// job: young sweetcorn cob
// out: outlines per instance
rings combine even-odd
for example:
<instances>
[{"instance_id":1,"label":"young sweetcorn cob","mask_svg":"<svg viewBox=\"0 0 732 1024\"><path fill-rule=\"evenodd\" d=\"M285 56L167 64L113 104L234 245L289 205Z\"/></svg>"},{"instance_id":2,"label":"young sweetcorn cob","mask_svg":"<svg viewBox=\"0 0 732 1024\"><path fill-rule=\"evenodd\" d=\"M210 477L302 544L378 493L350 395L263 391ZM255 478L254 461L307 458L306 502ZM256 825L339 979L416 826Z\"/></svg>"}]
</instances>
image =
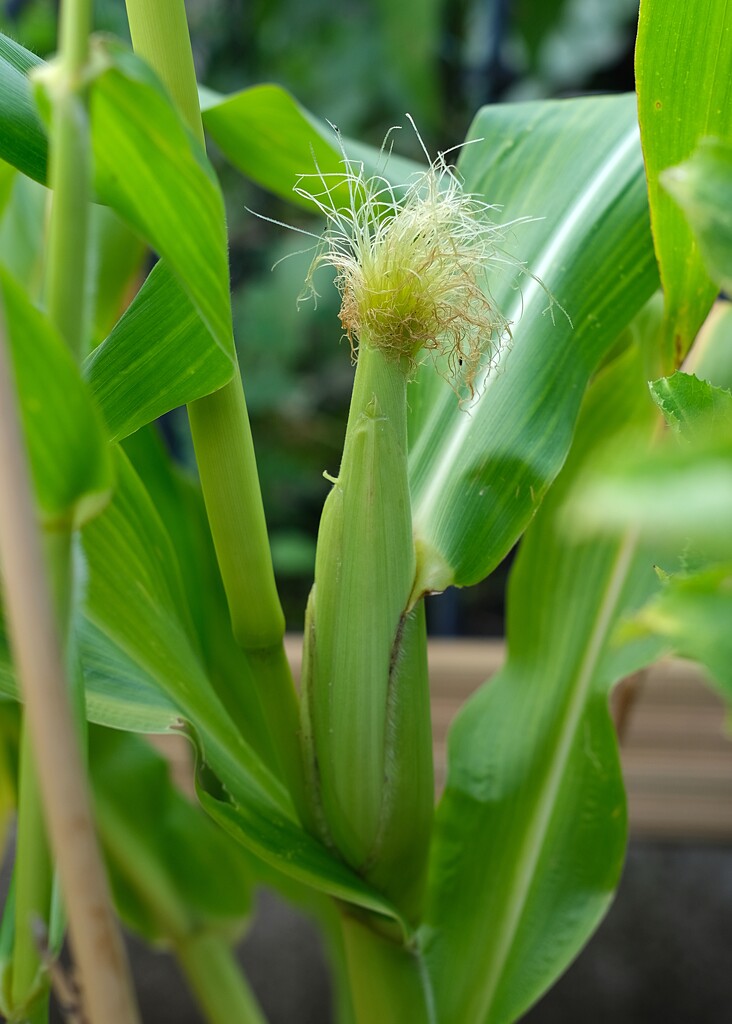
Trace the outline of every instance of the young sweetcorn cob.
<instances>
[{"instance_id":1,"label":"young sweetcorn cob","mask_svg":"<svg viewBox=\"0 0 732 1024\"><path fill-rule=\"evenodd\" d=\"M319 533L314 586L308 603L303 674L302 729L311 828L409 917L417 917L422 892L434 799L423 595L414 593L416 566L407 465L407 384L427 352L461 397L471 397L478 372L485 369L497 341L509 337L509 325L495 307L486 288L485 269L492 259L500 260L501 230L488 220L489 206L463 191L459 179L441 156L398 197L385 178L369 178L346 158L344 176L309 175L298 187L320 207L329 222L308 275L324 264L333 265L342 299L341 320L357 365L342 462L325 504ZM345 180L350 200L340 208L333 196Z\"/></svg>"}]
</instances>

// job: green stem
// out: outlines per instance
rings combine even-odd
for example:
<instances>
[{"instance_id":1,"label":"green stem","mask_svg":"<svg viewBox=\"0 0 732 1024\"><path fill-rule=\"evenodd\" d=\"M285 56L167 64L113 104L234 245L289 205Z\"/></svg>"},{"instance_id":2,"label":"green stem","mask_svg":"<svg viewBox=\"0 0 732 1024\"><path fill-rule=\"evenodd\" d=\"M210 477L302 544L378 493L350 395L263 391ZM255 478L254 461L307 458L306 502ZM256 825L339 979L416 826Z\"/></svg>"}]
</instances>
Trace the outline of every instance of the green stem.
<instances>
[{"instance_id":1,"label":"green stem","mask_svg":"<svg viewBox=\"0 0 732 1024\"><path fill-rule=\"evenodd\" d=\"M62 67L75 86L84 71L88 57L89 47L88 41L92 23L92 0L64 0L60 14L59 39L59 54Z\"/></svg>"},{"instance_id":2,"label":"green stem","mask_svg":"<svg viewBox=\"0 0 732 1024\"><path fill-rule=\"evenodd\" d=\"M14 871L15 883L15 930L13 948L12 1005L19 1008L25 1005L36 984L41 963L37 941L34 932L34 923L36 919L48 924L51 901L53 873L44 824L41 800L28 732L24 722L21 735L18 810L18 825Z\"/></svg>"},{"instance_id":3,"label":"green stem","mask_svg":"<svg viewBox=\"0 0 732 1024\"><path fill-rule=\"evenodd\" d=\"M48 313L79 362L83 358L88 338L88 304L86 291L89 254L89 201L91 177L91 163L86 109L83 100L84 87L83 76L88 54L88 37L91 25L91 0L64 0L61 11L60 42L58 75L50 86L53 102L49 181L52 191L51 213L47 245L46 304Z\"/></svg>"},{"instance_id":4,"label":"green stem","mask_svg":"<svg viewBox=\"0 0 732 1024\"><path fill-rule=\"evenodd\" d=\"M64 529L45 532L43 537L46 560L49 567L49 584L51 588L51 595L56 612L59 630L62 636L66 636L70 620L72 579L71 544L72 538L71 531Z\"/></svg>"},{"instance_id":5,"label":"green stem","mask_svg":"<svg viewBox=\"0 0 732 1024\"><path fill-rule=\"evenodd\" d=\"M192 934L176 943L175 951L192 989L210 1024L265 1024L266 1020L228 942L219 936L207 933Z\"/></svg>"},{"instance_id":6,"label":"green stem","mask_svg":"<svg viewBox=\"0 0 732 1024\"><path fill-rule=\"evenodd\" d=\"M13 949L12 1005L16 1007L23 1006L37 983L41 960L37 939L34 933L34 921L39 920L49 927L53 881L53 867L49 851L40 792L27 725L24 718L21 728L18 809L18 827L14 868L15 884L15 931ZM49 583L61 635L65 635L68 611L70 556L70 537L66 530L45 535L46 558L49 571Z\"/></svg>"},{"instance_id":7,"label":"green stem","mask_svg":"<svg viewBox=\"0 0 732 1024\"><path fill-rule=\"evenodd\" d=\"M295 697L291 671L282 642L266 650L252 650L248 652L249 662L258 685L258 694L272 745L276 752L281 778L288 784L295 808L299 813L304 814L306 805L305 780L298 737L300 728L299 708Z\"/></svg>"},{"instance_id":8,"label":"green stem","mask_svg":"<svg viewBox=\"0 0 732 1024\"><path fill-rule=\"evenodd\" d=\"M285 622L276 589L250 427L241 379L239 373L222 389L189 405L188 411L203 492L217 556L228 601L235 638L244 650L264 650L282 643Z\"/></svg>"},{"instance_id":9,"label":"green stem","mask_svg":"<svg viewBox=\"0 0 732 1024\"><path fill-rule=\"evenodd\" d=\"M260 698L271 735L277 740L279 765L296 801L301 807L302 779L298 735L298 703L290 670L282 651L285 622L276 588L251 431L241 378L238 369L230 383L220 390L187 406L192 436L211 532L226 593L234 637L259 670L257 680ZM126 0L133 46L160 76L196 138L204 141L194 68L183 0Z\"/></svg>"},{"instance_id":10,"label":"green stem","mask_svg":"<svg viewBox=\"0 0 732 1024\"><path fill-rule=\"evenodd\" d=\"M197 84L185 8L184 0L126 0L131 37L134 50L152 66L166 87L177 108L200 143L205 147L205 141L199 105Z\"/></svg>"},{"instance_id":11,"label":"green stem","mask_svg":"<svg viewBox=\"0 0 732 1024\"><path fill-rule=\"evenodd\" d=\"M434 1018L421 964L416 954L378 934L362 921L344 912L341 917L356 1024L429 1024L433 1024Z\"/></svg>"}]
</instances>

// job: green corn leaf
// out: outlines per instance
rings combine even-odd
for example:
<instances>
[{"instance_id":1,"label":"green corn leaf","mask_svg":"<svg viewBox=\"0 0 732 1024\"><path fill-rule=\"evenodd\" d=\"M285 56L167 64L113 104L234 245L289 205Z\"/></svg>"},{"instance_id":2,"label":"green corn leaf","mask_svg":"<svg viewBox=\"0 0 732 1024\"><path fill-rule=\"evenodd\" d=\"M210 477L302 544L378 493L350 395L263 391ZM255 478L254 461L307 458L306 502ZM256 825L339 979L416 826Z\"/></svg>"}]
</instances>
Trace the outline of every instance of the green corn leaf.
<instances>
[{"instance_id":1,"label":"green corn leaf","mask_svg":"<svg viewBox=\"0 0 732 1024\"><path fill-rule=\"evenodd\" d=\"M710 439L702 446L682 448L675 444L659 449L651 457L630 449L626 459L610 458L603 452L596 466L588 471L568 509L568 518L584 536L614 534L634 524L645 542L655 542L672 561L691 544L708 558L732 558L732 536L728 527L732 517L732 439L728 430L725 438Z\"/></svg>"},{"instance_id":2,"label":"green corn leaf","mask_svg":"<svg viewBox=\"0 0 732 1024\"><path fill-rule=\"evenodd\" d=\"M141 733L160 734L170 731L180 724L180 710L172 699L167 696L154 675L140 664L140 658L131 655L93 622L84 617L77 628L82 660L86 698L86 711L89 721L113 728ZM17 696L7 675L4 680L0 669L0 680L6 687L4 692Z\"/></svg>"},{"instance_id":3,"label":"green corn leaf","mask_svg":"<svg viewBox=\"0 0 732 1024\"><path fill-rule=\"evenodd\" d=\"M118 46L98 44L98 71L92 90L92 123L97 169L97 199L110 204L165 257L163 266L155 267L130 310L89 359L86 369L114 439L121 439L170 409L221 388L231 377L228 277L222 255L223 207L209 167L146 65ZM312 204L292 192L299 175L319 168L326 174L338 174L343 168L334 133L300 107L290 95L276 86L258 86L226 98L203 89L204 122L212 137L235 166L269 189L312 208ZM0 83L10 83L4 96L9 120L19 121L42 159L30 166L17 160L14 149L0 135L0 154L42 182L45 178L46 131L37 116L29 82L18 69L43 63L14 43L0 50ZM383 162L377 150L348 142L349 154L375 171ZM389 175L405 181L417 166L394 157L389 162ZM113 294L98 310L97 322L104 323L117 298ZM134 261L133 245L125 244L124 251ZM120 179L115 170L124 164L127 173Z\"/></svg>"},{"instance_id":4,"label":"green corn leaf","mask_svg":"<svg viewBox=\"0 0 732 1024\"><path fill-rule=\"evenodd\" d=\"M732 534L729 525L732 520L732 393L688 374L676 373L671 377L658 379L651 386L652 396L675 432L649 453L629 440L627 452L621 457L617 452L603 451L581 477L567 507L567 521L582 536L611 535L634 526L646 544L652 544L670 560L670 567L675 570L680 553L696 561L712 558L727 559L732 556Z\"/></svg>"},{"instance_id":5,"label":"green corn leaf","mask_svg":"<svg viewBox=\"0 0 732 1024\"><path fill-rule=\"evenodd\" d=\"M223 784L225 793L211 792L200 783L200 797L206 809L254 853L286 875L400 921L392 906L299 827L283 787L236 730L208 678L189 613L175 551L163 523L129 460L117 451L117 487L112 504L84 530L83 540L89 568L87 619L92 625L126 656L128 665L140 666L143 685L152 678L177 710L178 725L184 722L198 748L201 759ZM135 728L139 713L139 696L126 723L120 698L112 706L108 723L103 696L97 689L96 720L126 729Z\"/></svg>"},{"instance_id":6,"label":"green corn leaf","mask_svg":"<svg viewBox=\"0 0 732 1024\"><path fill-rule=\"evenodd\" d=\"M0 262L23 288L31 301L38 304L43 292L44 276L44 252L49 193L46 187L20 173L16 173L12 189L0 223Z\"/></svg>"},{"instance_id":7,"label":"green corn leaf","mask_svg":"<svg viewBox=\"0 0 732 1024\"><path fill-rule=\"evenodd\" d=\"M598 441L623 428L627 421L644 423L648 439L653 416L637 351L630 350L602 373L588 396L568 463L526 535L509 586L508 663L461 711L449 735L447 788L438 809L431 858L428 903L420 939L433 984L438 1020L501 1024L516 1020L558 976L584 944L608 906L622 866L626 839L626 809L616 741L608 710L608 693L613 681L657 655L657 644L614 650L609 641L621 612L639 605L656 585L650 560L638 558L632 534L606 542L575 543L563 533L560 514L567 490L582 465L592 460Z\"/></svg>"},{"instance_id":8,"label":"green corn leaf","mask_svg":"<svg viewBox=\"0 0 732 1024\"><path fill-rule=\"evenodd\" d=\"M165 695L155 678L100 629L82 615L75 623L75 632L79 647L85 686L85 711L90 722L103 724L112 728L144 733L165 733L177 727L181 721L179 707ZM4 616L3 604L0 600L0 696L20 702L21 696L10 652L7 626Z\"/></svg>"},{"instance_id":9,"label":"green corn leaf","mask_svg":"<svg viewBox=\"0 0 732 1024\"><path fill-rule=\"evenodd\" d=\"M215 175L200 145L193 139L156 77L140 59L116 44L96 42L96 58L102 68L90 85L90 108L97 196L137 230L168 263L220 349L231 356L232 343L226 230L223 201Z\"/></svg>"},{"instance_id":10,"label":"green corn leaf","mask_svg":"<svg viewBox=\"0 0 732 1024\"><path fill-rule=\"evenodd\" d=\"M223 203L214 174L197 142L191 138L156 78L140 60L118 45L98 43L96 49L97 72L90 91L97 199L111 206L164 257L165 265L154 268L130 311L89 359L87 371L114 438L121 438L170 409L221 388L233 375L229 285ZM37 116L30 86L20 70L42 63L11 43L0 47L0 83L9 83L0 108L13 123L20 122L36 150L45 156L32 167L18 159L9 136L0 136L0 154L40 181L45 181L46 132ZM107 323L119 300L119 291L101 295L95 315L99 327ZM124 278L140 257L139 243L126 237L122 250L127 261ZM97 225L100 243L105 242L104 224ZM111 255L119 259L119 244L114 245Z\"/></svg>"},{"instance_id":11,"label":"green corn leaf","mask_svg":"<svg viewBox=\"0 0 732 1024\"><path fill-rule=\"evenodd\" d=\"M207 676L242 735L271 768L276 769L277 760L263 714L251 668L245 654L234 641L226 599L221 580L200 487L174 466L155 430L151 427L135 434L125 442L124 448L163 521L177 556L183 586Z\"/></svg>"},{"instance_id":12,"label":"green corn leaf","mask_svg":"<svg viewBox=\"0 0 732 1024\"><path fill-rule=\"evenodd\" d=\"M346 184L337 185L337 176L343 173L343 154L338 146L341 141L349 160L363 164L367 175L381 174L395 185L403 184L424 168L413 161L391 154L387 160L380 150L350 139L340 139L334 130L300 105L287 91L276 85L258 85L226 97L202 87L200 93L203 123L206 131L232 165L253 181L277 195L313 212L315 208L311 200L293 190L302 175L313 175L318 172L324 174L336 200L348 206L349 196Z\"/></svg>"},{"instance_id":13,"label":"green corn leaf","mask_svg":"<svg viewBox=\"0 0 732 1024\"><path fill-rule=\"evenodd\" d=\"M217 390L231 379L234 367L230 356L215 343L191 301L166 264L160 261L154 268L131 304L108 336L86 359L84 371L106 421L112 440L120 440L172 409Z\"/></svg>"},{"instance_id":14,"label":"green corn leaf","mask_svg":"<svg viewBox=\"0 0 732 1024\"><path fill-rule=\"evenodd\" d=\"M189 639L189 624L176 556L166 530L151 507L148 498L132 470L124 460L119 460L126 470L119 482L128 503L136 512L133 529L137 528L136 543L128 552L136 568L142 567L145 592L156 609L154 627L137 640L133 634L128 637L124 629L108 628L104 618L99 625L92 609L75 625L82 656L86 695L86 711L90 721L114 728L145 733L163 733L180 726L181 706L165 692L176 685L206 687L205 673L197 655L197 638ZM0 601L0 693L15 700L20 698L11 661L6 627ZM119 580L128 602L135 606L140 585L131 574L125 573ZM203 581L194 574L193 578L200 589ZM109 605L110 615L114 616L115 606ZM108 537L110 532L106 527L101 536ZM240 671L237 680L241 683L244 673ZM122 531L116 516L117 525L111 528ZM189 539L184 553L193 545ZM134 625L135 613L133 607L131 617ZM126 602L120 596L120 607Z\"/></svg>"},{"instance_id":15,"label":"green corn leaf","mask_svg":"<svg viewBox=\"0 0 732 1024\"><path fill-rule=\"evenodd\" d=\"M49 528L77 526L98 512L108 499L113 479L112 470L103 423L67 347L45 316L31 304L24 292L7 271L0 268L0 305L15 375L26 445L42 521Z\"/></svg>"},{"instance_id":16,"label":"green corn leaf","mask_svg":"<svg viewBox=\"0 0 732 1024\"><path fill-rule=\"evenodd\" d=\"M179 710L179 714L201 728L208 727L242 755L244 775L249 770L253 786L268 789L270 780L246 745L240 745L208 680L188 607L176 554L167 531L139 477L121 451L116 449L118 487L114 499L102 515L84 529L83 542L89 573L86 618L140 666L148 677L152 676Z\"/></svg>"},{"instance_id":17,"label":"green corn leaf","mask_svg":"<svg viewBox=\"0 0 732 1024\"><path fill-rule=\"evenodd\" d=\"M12 837L11 827L13 823L13 817L17 808L18 773L20 746L20 713L15 703L8 701L0 701L0 849L6 857L7 846Z\"/></svg>"},{"instance_id":18,"label":"green corn leaf","mask_svg":"<svg viewBox=\"0 0 732 1024\"><path fill-rule=\"evenodd\" d=\"M665 417L668 424L689 441L700 440L721 430L729 432L732 427L732 392L693 375L678 371L668 378L661 378L650 383L651 395Z\"/></svg>"},{"instance_id":19,"label":"green corn leaf","mask_svg":"<svg viewBox=\"0 0 732 1024\"><path fill-rule=\"evenodd\" d=\"M241 785L248 779L254 789L269 792L276 806L286 806L280 788L244 743L240 742L209 683L189 609L176 553L167 530L140 479L121 450L114 448L117 486L113 500L95 522L88 523L82 535L88 575L85 620L79 627L83 661L90 690L87 707L93 720L119 728L147 731L166 730L187 718L204 731L208 729L230 759L240 758Z\"/></svg>"},{"instance_id":20,"label":"green corn leaf","mask_svg":"<svg viewBox=\"0 0 732 1024\"><path fill-rule=\"evenodd\" d=\"M420 557L418 584L425 590L472 584L484 578L509 550L526 526L566 456L583 392L597 365L657 285L647 214L645 188L633 96L490 107L479 113L468 138L482 140L465 147L459 164L467 189L502 207L495 220L503 223L528 214L538 221L516 226L510 252L546 285L507 270L490 281L495 303L514 324L512 344L500 354L499 366L479 386L479 397L465 409L428 361L410 390L410 470L415 531ZM565 309L571 320L556 306L549 314L550 295Z\"/></svg>"},{"instance_id":21,"label":"green corn leaf","mask_svg":"<svg viewBox=\"0 0 732 1024\"><path fill-rule=\"evenodd\" d=\"M1 159L0 162L0 219L5 212L17 175L15 167Z\"/></svg>"},{"instance_id":22,"label":"green corn leaf","mask_svg":"<svg viewBox=\"0 0 732 1024\"><path fill-rule=\"evenodd\" d=\"M237 776L238 787L259 799L270 800L275 808L289 809L283 789L236 731L208 679L188 608L176 554L165 526L128 459L116 449L118 486L112 504L82 533L89 574L86 615L89 621L143 671L143 681L152 677L178 710L178 719L190 721L198 732L211 736L221 750L225 765Z\"/></svg>"},{"instance_id":23,"label":"green corn leaf","mask_svg":"<svg viewBox=\"0 0 732 1024\"><path fill-rule=\"evenodd\" d=\"M265 84L252 87L229 96L223 96L208 90L201 90L202 117L205 129L230 163L256 183L282 197L312 209L312 203L294 193L293 189L300 175L315 170L316 164L325 173L336 173L342 169L333 133L327 133L324 126L298 103L287 91L276 85Z\"/></svg>"},{"instance_id":24,"label":"green corn leaf","mask_svg":"<svg viewBox=\"0 0 732 1024\"><path fill-rule=\"evenodd\" d=\"M732 142L732 31L727 0L709 0L700 6L681 0L641 0L636 59L638 106L655 245L667 307L667 369L680 362L709 310L717 291L705 268L703 256L681 210L663 186L662 172L687 160L702 137L713 136Z\"/></svg>"},{"instance_id":25,"label":"green corn leaf","mask_svg":"<svg viewBox=\"0 0 732 1024\"><path fill-rule=\"evenodd\" d=\"M95 77L92 92L92 123L97 169L97 198L111 205L167 259L151 273L131 309L89 359L87 370L113 437L118 440L170 409L221 388L231 377L233 366L222 202L205 157L190 137L154 77L139 60L119 47L98 45L97 61L103 68ZM300 173L314 169L313 155L330 174L340 170L340 155L322 127L283 90L268 86L246 91L230 98L208 95L207 115L214 137L234 163L268 187L296 199L292 189ZM10 42L0 53L0 82L7 82L8 119L21 122L42 158L33 168L18 160L14 149L0 137L0 153L43 182L45 178L46 131L37 116L29 84L18 67L32 67L42 62ZM113 294L98 312L101 323L117 299ZM125 165L126 175L117 176L117 167Z\"/></svg>"},{"instance_id":26,"label":"green corn leaf","mask_svg":"<svg viewBox=\"0 0 732 1024\"><path fill-rule=\"evenodd\" d=\"M251 875L241 849L198 808L193 806L171 783L169 765L145 743L128 734L93 728L90 733L90 766L96 798L96 821L102 841L115 900L123 920L149 942L172 946L204 1011L212 1020L221 1018L221 1008L238 1019L264 1021L233 954L232 944L241 934L251 907Z\"/></svg>"},{"instance_id":27,"label":"green corn leaf","mask_svg":"<svg viewBox=\"0 0 732 1024\"><path fill-rule=\"evenodd\" d=\"M94 310L93 343L97 343L107 335L118 317L125 299L140 268L145 252L145 245L109 208L96 204L91 209L90 247L94 255ZM4 165L14 171L9 195L0 216L0 259L32 296L41 294L45 240L46 219L49 195L44 186Z\"/></svg>"},{"instance_id":28,"label":"green corn leaf","mask_svg":"<svg viewBox=\"0 0 732 1024\"><path fill-rule=\"evenodd\" d=\"M96 204L91 209L91 249L95 253L94 270L94 298L93 341L94 347L109 334L123 309L141 273L146 254L146 247L141 239L109 208Z\"/></svg>"},{"instance_id":29,"label":"green corn leaf","mask_svg":"<svg viewBox=\"0 0 732 1024\"><path fill-rule=\"evenodd\" d=\"M41 59L7 37L0 33L0 128L0 156L25 174L45 184L47 169L47 144L46 133L37 112L27 80L28 72L43 63Z\"/></svg>"},{"instance_id":30,"label":"green corn leaf","mask_svg":"<svg viewBox=\"0 0 732 1024\"><path fill-rule=\"evenodd\" d=\"M275 85L265 83L225 96L203 87L199 90L204 128L233 166L265 188L295 203L312 209L312 202L293 193L293 187L301 174L315 172L316 166L327 175L342 172L342 158L334 131L299 104L287 91ZM7 124L13 130L0 135L0 156L39 182L46 182L47 140L46 130L37 114L26 72L45 62L0 33L0 125ZM363 161L370 174L384 169L384 160L379 150L347 139L346 147L350 158ZM409 160L391 155L386 168L387 177L396 183L405 182L420 167Z\"/></svg>"},{"instance_id":31,"label":"green corn leaf","mask_svg":"<svg viewBox=\"0 0 732 1024\"><path fill-rule=\"evenodd\" d=\"M381 175L397 188L425 169L421 164L391 153L386 157L381 150L340 135L304 108L286 91L278 86L268 84L255 86L226 97L207 89L200 89L203 123L206 131L232 165L257 184L294 204L315 213L315 204L306 196L294 190L302 176L323 175L335 202L348 207L350 200L348 186L337 180L344 170L344 153L354 165L363 164L366 175Z\"/></svg>"},{"instance_id":32,"label":"green corn leaf","mask_svg":"<svg viewBox=\"0 0 732 1024\"><path fill-rule=\"evenodd\" d=\"M333 187L338 175L343 173L343 157L335 130L304 109L290 93L276 85L257 85L228 96L222 96L208 89L201 89L202 116L206 130L230 164L274 194L313 211L312 201L293 190L302 174L326 174L335 199L348 205L348 187L344 184ZM395 184L400 184L425 168L412 161L391 154L387 161L380 150L349 138L342 140L349 160L362 164L367 174L382 174Z\"/></svg>"},{"instance_id":33,"label":"green corn leaf","mask_svg":"<svg viewBox=\"0 0 732 1024\"><path fill-rule=\"evenodd\" d=\"M97 196L151 244L165 260L148 279L129 312L90 358L87 370L114 438L122 437L170 409L226 385L234 370L226 238L223 202L215 176L199 144L190 135L156 78L143 62L116 44L98 42L95 49L95 73L89 90ZM141 251L127 239L125 245L133 266ZM113 307L119 295L112 295L106 304ZM107 319L103 304L98 312Z\"/></svg>"},{"instance_id":34,"label":"green corn leaf","mask_svg":"<svg viewBox=\"0 0 732 1024\"><path fill-rule=\"evenodd\" d=\"M695 573L674 575L665 580L661 593L644 607L626 628L628 637L657 636L665 642L669 651L697 662L706 668L715 687L732 707L732 632L729 627L732 620L732 563L727 563Z\"/></svg>"},{"instance_id":35,"label":"green corn leaf","mask_svg":"<svg viewBox=\"0 0 732 1024\"><path fill-rule=\"evenodd\" d=\"M286 876L336 898L363 908L383 917L398 922L406 935L409 929L393 905L343 863L334 857L318 842L288 819L274 813L272 808L258 807L250 801L220 800L199 786L198 795L203 806L216 822L243 845Z\"/></svg>"},{"instance_id":36,"label":"green corn leaf","mask_svg":"<svg viewBox=\"0 0 732 1024\"><path fill-rule=\"evenodd\" d=\"M708 138L702 140L689 159L680 165L668 169L661 174L661 183L683 210L697 243L709 276L728 292L732 291L732 142Z\"/></svg>"},{"instance_id":37,"label":"green corn leaf","mask_svg":"<svg viewBox=\"0 0 732 1024\"><path fill-rule=\"evenodd\" d=\"M732 521L732 392L693 375L678 372L652 382L650 393L674 432L653 452L653 459L636 451L629 459L606 462L602 457L580 485L570 509L573 523L582 524L583 531L608 534L633 524L646 541L664 549L671 572L662 572L662 589L624 626L621 634L631 640L658 638L668 651L697 661L706 668L714 684L728 702L732 702L732 651L729 626L732 609L732 537L729 526ZM706 331L697 365L716 380L731 382L727 310L721 308L711 331Z\"/></svg>"},{"instance_id":38,"label":"green corn leaf","mask_svg":"<svg viewBox=\"0 0 732 1024\"><path fill-rule=\"evenodd\" d=\"M223 201L212 170L197 142L192 139L157 80L139 59L117 46L103 50L103 59L111 64L96 77L90 93L97 189L100 198L110 205L151 243L165 259L150 275L129 310L91 357L86 369L114 438L121 438L170 409L203 396L227 384L234 370ZM125 176L116 173L119 166L125 166Z\"/></svg>"},{"instance_id":39,"label":"green corn leaf","mask_svg":"<svg viewBox=\"0 0 732 1024\"><path fill-rule=\"evenodd\" d=\"M8 164L3 164L13 172L5 181L7 192L0 222L0 262L26 290L30 298L40 295L42 279L42 242L46 219L46 204L47 190L24 174L20 174Z\"/></svg>"},{"instance_id":40,"label":"green corn leaf","mask_svg":"<svg viewBox=\"0 0 732 1024\"><path fill-rule=\"evenodd\" d=\"M172 786L168 763L145 742L128 733L96 728L90 730L90 771L96 798L96 819L111 872L111 879L118 905L126 922L151 942L175 942L198 930L214 931L233 939L237 936L251 909L251 877L237 846L200 809L195 807Z\"/></svg>"}]
</instances>

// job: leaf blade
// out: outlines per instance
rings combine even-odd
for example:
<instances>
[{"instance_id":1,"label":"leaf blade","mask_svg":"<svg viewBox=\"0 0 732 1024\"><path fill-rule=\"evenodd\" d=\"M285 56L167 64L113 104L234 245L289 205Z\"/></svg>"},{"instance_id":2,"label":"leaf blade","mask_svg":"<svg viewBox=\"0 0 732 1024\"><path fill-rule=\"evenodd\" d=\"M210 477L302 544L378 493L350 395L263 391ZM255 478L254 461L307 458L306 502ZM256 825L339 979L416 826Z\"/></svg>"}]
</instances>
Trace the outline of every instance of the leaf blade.
<instances>
[{"instance_id":1,"label":"leaf blade","mask_svg":"<svg viewBox=\"0 0 732 1024\"><path fill-rule=\"evenodd\" d=\"M636 558L633 535L601 545L568 543L559 525L565 494L578 468L594 455L594 443L604 430L615 430L629 417L648 421L650 409L636 353L629 352L600 376L585 404L576 442L566 466L525 537L510 582L508 635L509 657L506 666L462 710L449 736L447 789L438 809L425 923L421 935L441 1019L503 1024L520 1016L577 953L605 911L621 869L625 845L625 807L617 750L607 706L608 689L619 675L656 654L655 646L618 653L610 647L609 639L622 609L639 606L656 585L650 565ZM628 387L628 371L633 361L635 382Z\"/></svg>"},{"instance_id":2,"label":"leaf blade","mask_svg":"<svg viewBox=\"0 0 732 1024\"><path fill-rule=\"evenodd\" d=\"M133 301L107 337L87 358L83 369L106 421L111 441L119 441L172 409L218 390L231 380L234 370L232 359L213 339L190 300L166 263L158 262Z\"/></svg>"},{"instance_id":3,"label":"leaf blade","mask_svg":"<svg viewBox=\"0 0 732 1024\"><path fill-rule=\"evenodd\" d=\"M233 351L226 230L223 201L215 175L200 145L190 134L158 80L141 60L118 45L97 43L103 68L94 79L90 89L90 110L97 195L144 236L167 261L219 347L233 359Z\"/></svg>"},{"instance_id":4,"label":"leaf blade","mask_svg":"<svg viewBox=\"0 0 732 1024\"><path fill-rule=\"evenodd\" d=\"M729 292L732 288L732 188L732 144L713 138L703 138L688 160L677 166L666 169L661 175L661 183L683 210L697 243L707 272L712 280Z\"/></svg>"},{"instance_id":5,"label":"leaf blade","mask_svg":"<svg viewBox=\"0 0 732 1024\"><path fill-rule=\"evenodd\" d=\"M27 79L28 72L43 63L41 59L0 32L0 94L3 98L0 108L0 138L2 142L2 157L25 174L44 184L47 172L47 143L46 134L35 107Z\"/></svg>"},{"instance_id":6,"label":"leaf blade","mask_svg":"<svg viewBox=\"0 0 732 1024\"><path fill-rule=\"evenodd\" d=\"M468 137L484 140L465 148L460 165L467 189L503 206L502 216L509 221L528 213L548 212L542 220L528 224L522 258L572 317L573 327L559 311L554 326L541 312L550 301L540 283L532 277L519 298L509 277L492 284L494 300L515 323L512 348L502 353L503 367L487 376L480 398L466 412L429 364L424 365L410 395L410 474L417 545L422 547L421 590L444 589L448 584L469 585L482 579L505 555L526 526L566 456L584 389L595 367L656 286L656 275L648 225L643 174L632 96L486 108L476 120ZM587 247L593 247L592 273L587 272Z\"/></svg>"},{"instance_id":7,"label":"leaf blade","mask_svg":"<svg viewBox=\"0 0 732 1024\"><path fill-rule=\"evenodd\" d=\"M716 289L708 275L692 232L671 196L661 187L661 172L688 159L701 137L714 135L732 142L732 83L728 72L732 61L732 30L725 0L710 0L700 8L680 0L641 0L636 56L638 108L655 245L667 307L666 369L683 358L714 300Z\"/></svg>"},{"instance_id":8,"label":"leaf blade","mask_svg":"<svg viewBox=\"0 0 732 1024\"><path fill-rule=\"evenodd\" d=\"M11 275L0 267L0 301L7 326L7 335L18 395L20 411L36 495L43 523L50 528L78 526L99 511L109 497L113 478L104 427L99 413L66 345L45 316L35 308Z\"/></svg>"},{"instance_id":9,"label":"leaf blade","mask_svg":"<svg viewBox=\"0 0 732 1024\"><path fill-rule=\"evenodd\" d=\"M234 938L251 910L250 875L233 842L173 786L167 761L132 734L97 728L90 730L91 776L96 794L97 818L108 861L112 868L112 882L126 921L151 942L179 940L199 929ZM185 858L177 855L185 847Z\"/></svg>"}]
</instances>

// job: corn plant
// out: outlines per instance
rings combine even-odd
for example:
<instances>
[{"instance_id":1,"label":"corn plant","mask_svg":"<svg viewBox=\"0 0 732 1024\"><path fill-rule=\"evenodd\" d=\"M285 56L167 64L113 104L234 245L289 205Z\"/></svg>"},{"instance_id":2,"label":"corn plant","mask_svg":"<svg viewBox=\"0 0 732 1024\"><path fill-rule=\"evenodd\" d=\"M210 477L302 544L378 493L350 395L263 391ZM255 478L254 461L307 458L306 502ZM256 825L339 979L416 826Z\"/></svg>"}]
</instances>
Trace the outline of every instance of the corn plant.
<instances>
[{"instance_id":1,"label":"corn plant","mask_svg":"<svg viewBox=\"0 0 732 1024\"><path fill-rule=\"evenodd\" d=\"M422 165L344 139L275 85L224 96L197 87L182 0L126 0L133 48L92 35L88 1L63 0L58 58L47 64L8 38L0 37L0 202L2 343L0 550L3 578L0 660L6 814L17 803L18 831L13 883L0 930L0 1009L10 1021L46 1021L51 978L68 1010L97 1024L139 1019L110 905L138 934L173 948L211 1022L264 1020L233 955L255 883L267 883L307 906L320 922L332 955L339 1019L361 1023L498 1024L518 1019L568 966L601 920L620 877L627 833L624 791L607 697L615 682L673 648L719 665L723 629L711 639L683 629L686 608L711 595L718 624L729 600L724 544L699 556L699 575L658 576L656 553L684 545L690 511L681 506L655 531L657 509L640 486L652 467L669 486L680 461L691 470L700 449L659 449L660 408L684 427L704 412L729 420L728 392L676 375L729 269L729 238L719 226L729 179L732 109L728 99L732 31L722 0L710 0L704 19L679 0L643 0L637 55L638 97L610 96L487 107L478 112L456 162L427 152ZM324 264L334 267L356 371L342 459L325 503L306 618L300 691L293 686L232 325L224 200L205 148L207 135L242 174L322 216L308 287ZM424 605L426 594L479 583L497 566L524 533L508 592L508 662L461 710L449 736L447 784L435 805ZM158 755L133 733L184 733L195 752L196 807L177 794ZM194 481L172 462L151 423L185 404L199 475ZM695 366L726 382L718 329ZM81 982L78 992L56 961L67 923ZM159 257L130 302L146 246ZM702 448L729 445L699 428Z\"/></svg>"}]
</instances>

